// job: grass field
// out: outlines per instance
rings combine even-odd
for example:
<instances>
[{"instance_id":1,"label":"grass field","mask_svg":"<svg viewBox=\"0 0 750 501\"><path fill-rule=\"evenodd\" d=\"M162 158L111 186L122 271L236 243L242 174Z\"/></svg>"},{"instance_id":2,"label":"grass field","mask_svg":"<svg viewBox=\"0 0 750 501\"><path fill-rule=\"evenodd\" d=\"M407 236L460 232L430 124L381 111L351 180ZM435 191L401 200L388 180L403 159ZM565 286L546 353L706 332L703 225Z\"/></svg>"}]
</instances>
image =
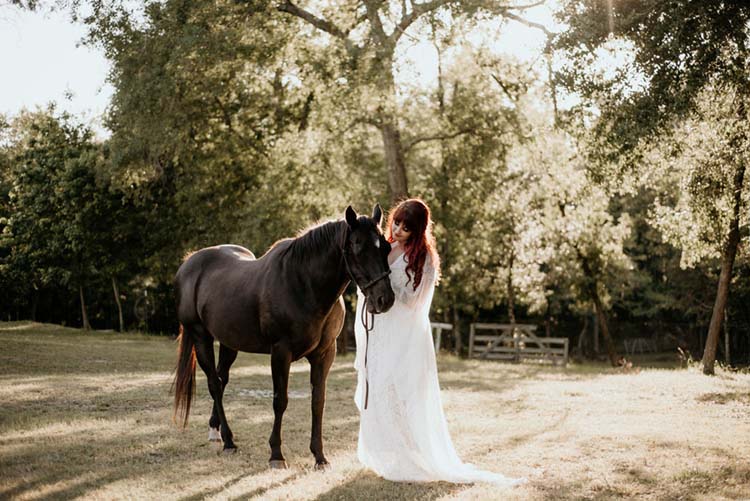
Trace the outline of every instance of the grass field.
<instances>
[{"instance_id":1,"label":"grass field","mask_svg":"<svg viewBox=\"0 0 750 501\"><path fill-rule=\"evenodd\" d=\"M355 381L351 355L338 358L330 374L324 429L325 449L333 469L322 473L312 470L313 459L308 450L310 427L308 364L303 361L292 365L290 401L283 427L284 451L291 468L274 472L267 468L272 417L268 356L241 354L233 367L224 403L240 452L224 457L206 440L210 401L201 371L189 428L183 432L171 423L172 400L169 393L176 346L170 339L133 334L91 333L56 326L28 323L0 323L0 499L298 499L693 499L697 500L750 499L750 375L723 371L710 379L695 369L644 369L625 373L601 366L570 366L566 369L462 360L441 354L439 365L444 404L454 442L462 458L484 468L529 479L528 485L501 491L489 485L395 483L383 480L359 466L356 457L358 415L352 399Z\"/></svg>"}]
</instances>

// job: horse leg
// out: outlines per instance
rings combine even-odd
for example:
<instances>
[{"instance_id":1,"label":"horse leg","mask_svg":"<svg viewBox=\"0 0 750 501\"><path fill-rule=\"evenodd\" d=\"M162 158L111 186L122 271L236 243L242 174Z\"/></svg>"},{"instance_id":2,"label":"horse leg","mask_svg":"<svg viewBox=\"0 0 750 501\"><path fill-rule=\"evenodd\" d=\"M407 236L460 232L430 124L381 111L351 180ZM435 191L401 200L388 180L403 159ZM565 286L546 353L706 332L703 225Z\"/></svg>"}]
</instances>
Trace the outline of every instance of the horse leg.
<instances>
[{"instance_id":1,"label":"horse leg","mask_svg":"<svg viewBox=\"0 0 750 501\"><path fill-rule=\"evenodd\" d=\"M315 469L325 469L329 464L323 453L322 432L322 421L325 404L326 386L326 382L329 370L335 358L336 347L335 343L324 352L308 357L311 366L310 375L310 381L312 389L311 407L312 409L312 425L310 449L316 460Z\"/></svg>"},{"instance_id":2,"label":"horse leg","mask_svg":"<svg viewBox=\"0 0 750 501\"><path fill-rule=\"evenodd\" d=\"M271 456L269 462L270 468L284 468L288 467L281 451L281 428L282 418L288 403L288 384L289 374L292 357L291 350L283 343L277 343L272 346L271 355L271 360L274 395L273 399L274 419L274 423L272 433L269 440L269 444L271 448Z\"/></svg>"},{"instance_id":3,"label":"horse leg","mask_svg":"<svg viewBox=\"0 0 750 501\"><path fill-rule=\"evenodd\" d=\"M224 443L224 452L236 452L236 447L233 441L233 436L227 422L223 407L222 398L223 388L216 369L213 345L213 338L204 332L196 341L195 345L196 357L199 364L206 375L210 394L211 394L220 420L221 432L221 437Z\"/></svg>"},{"instance_id":4,"label":"horse leg","mask_svg":"<svg viewBox=\"0 0 750 501\"><path fill-rule=\"evenodd\" d=\"M219 358L218 363L217 374L221 382L221 393L223 402L223 394L229 379L229 370L231 366L236 359L238 352L220 343ZM209 441L216 442L221 441L220 425L221 423L216 403L214 402L209 423Z\"/></svg>"}]
</instances>

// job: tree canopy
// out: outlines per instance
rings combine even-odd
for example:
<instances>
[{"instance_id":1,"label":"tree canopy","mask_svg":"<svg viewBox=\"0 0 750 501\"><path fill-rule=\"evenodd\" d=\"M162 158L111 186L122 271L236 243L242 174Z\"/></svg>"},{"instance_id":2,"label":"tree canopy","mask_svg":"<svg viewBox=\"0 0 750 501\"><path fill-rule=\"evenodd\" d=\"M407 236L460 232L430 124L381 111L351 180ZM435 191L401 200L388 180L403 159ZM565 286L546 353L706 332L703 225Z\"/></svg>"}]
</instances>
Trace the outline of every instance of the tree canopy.
<instances>
[{"instance_id":1,"label":"tree canopy","mask_svg":"<svg viewBox=\"0 0 750 501\"><path fill-rule=\"evenodd\" d=\"M704 353L704 365L710 373L722 323L732 339L732 362L750 356L750 344L742 337L750 325L738 306L749 292L736 279L747 274L746 238L747 74L748 7L738 2L564 0L558 3L559 34L525 17L544 2L425 1L381 2L218 1L167 0L134 4L115 0L59 3L90 29L84 42L101 49L110 62L113 97L104 120L110 136L97 140L89 128L51 106L0 120L0 285L13 292L1 301L3 317L31 317L99 327L118 323L167 333L175 330L171 279L186 252L217 243L239 243L260 256L272 243L322 219L339 218L348 204L361 209L409 195L423 198L432 209L444 276L434 302L433 318L454 324L458 347L467 322L479 319L542 323L546 334L568 336L584 349L591 330L603 334L610 363L620 364L623 340L640 334ZM549 43L531 62L468 40L476 33L490 39L511 23L520 23L545 34ZM436 80L402 82L405 45L430 46L438 62ZM37 2L15 2L24 8L38 8Z\"/></svg>"}]
</instances>

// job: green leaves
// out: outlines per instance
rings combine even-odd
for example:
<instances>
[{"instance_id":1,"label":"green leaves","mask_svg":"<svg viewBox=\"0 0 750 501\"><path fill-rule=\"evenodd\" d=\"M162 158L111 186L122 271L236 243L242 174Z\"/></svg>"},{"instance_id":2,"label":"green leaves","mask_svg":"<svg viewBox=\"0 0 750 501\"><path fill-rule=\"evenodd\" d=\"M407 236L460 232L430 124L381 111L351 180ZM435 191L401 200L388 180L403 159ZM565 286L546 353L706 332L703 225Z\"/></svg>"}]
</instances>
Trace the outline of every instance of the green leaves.
<instances>
[{"instance_id":1,"label":"green leaves","mask_svg":"<svg viewBox=\"0 0 750 501\"><path fill-rule=\"evenodd\" d=\"M609 152L604 163L619 155L632 151L641 139L670 128L671 119L683 117L695 109L698 97L704 88L727 85L747 88L747 25L750 20L750 7L741 2L696 2L687 0L612 2L593 0L573 0L564 2L560 17L570 28L557 37L555 47L570 61L558 79L570 90L580 94L588 105L595 105L602 115L593 128L605 149L597 153ZM604 80L591 68L597 68L595 51L616 41L632 47L629 56L619 60L623 70ZM635 73L642 73L642 84L634 89L632 85L622 87ZM613 60L609 66L619 63Z\"/></svg>"}]
</instances>

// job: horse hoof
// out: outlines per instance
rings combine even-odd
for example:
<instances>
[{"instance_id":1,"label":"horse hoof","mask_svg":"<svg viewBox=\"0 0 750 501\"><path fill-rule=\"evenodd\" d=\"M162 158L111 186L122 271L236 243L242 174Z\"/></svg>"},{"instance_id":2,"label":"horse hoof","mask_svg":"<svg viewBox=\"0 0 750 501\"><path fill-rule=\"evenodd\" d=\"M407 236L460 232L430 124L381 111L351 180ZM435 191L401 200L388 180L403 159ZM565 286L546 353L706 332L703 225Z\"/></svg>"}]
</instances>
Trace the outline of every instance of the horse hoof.
<instances>
[{"instance_id":1,"label":"horse hoof","mask_svg":"<svg viewBox=\"0 0 750 501\"><path fill-rule=\"evenodd\" d=\"M322 462L316 462L315 467L314 465L314 470L319 471L326 471L331 469L331 464L326 461Z\"/></svg>"},{"instance_id":2,"label":"horse hoof","mask_svg":"<svg viewBox=\"0 0 750 501\"><path fill-rule=\"evenodd\" d=\"M223 449L222 452L224 455L232 455L236 453L237 452L237 448L235 445L234 447L230 447L226 448Z\"/></svg>"},{"instance_id":3,"label":"horse hoof","mask_svg":"<svg viewBox=\"0 0 750 501\"><path fill-rule=\"evenodd\" d=\"M221 442L222 440L220 432L221 431L217 428L209 428L209 432L208 437L209 442Z\"/></svg>"},{"instance_id":4,"label":"horse hoof","mask_svg":"<svg viewBox=\"0 0 750 501\"><path fill-rule=\"evenodd\" d=\"M269 465L271 469L288 469L288 466L285 460L269 460Z\"/></svg>"}]
</instances>

